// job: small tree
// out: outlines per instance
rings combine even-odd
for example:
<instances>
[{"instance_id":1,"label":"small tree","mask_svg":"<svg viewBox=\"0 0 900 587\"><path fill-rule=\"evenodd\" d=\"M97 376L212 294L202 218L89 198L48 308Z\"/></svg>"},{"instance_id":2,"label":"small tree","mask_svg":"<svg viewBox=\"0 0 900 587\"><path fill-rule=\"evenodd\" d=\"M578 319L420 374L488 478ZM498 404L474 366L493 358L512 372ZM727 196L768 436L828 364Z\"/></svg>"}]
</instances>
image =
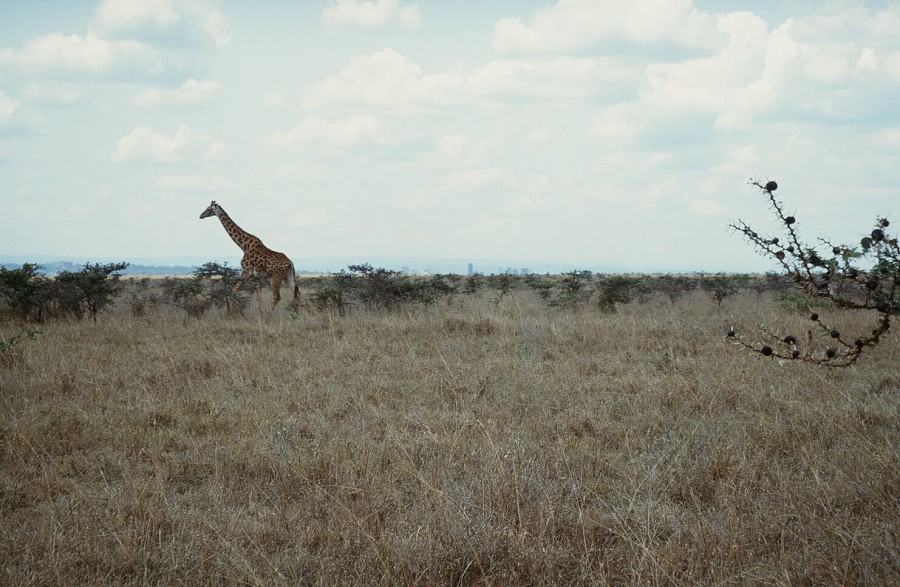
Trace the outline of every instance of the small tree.
<instances>
[{"instance_id":1,"label":"small tree","mask_svg":"<svg viewBox=\"0 0 900 587\"><path fill-rule=\"evenodd\" d=\"M834 366L848 366L854 364L865 350L877 344L890 328L892 319L900 308L900 249L896 236L892 238L885 233L890 224L887 218L879 217L870 233L861 238L858 246L837 245L821 238L819 248L805 243L800 239L796 217L785 212L784 205L773 195L778 186L774 180L765 184L751 179L750 183L761 191L781 224L781 236L764 236L740 220L729 227L740 233L764 256L775 260L803 293L813 298L830 302L836 309L866 312L872 315L872 330L855 336L840 331L815 312L811 312L810 318L818 330L831 341L824 353L815 352L808 343L804 349L795 335L777 333L765 326L759 327L771 344L756 345L746 342L733 328L727 335L741 345L762 355Z\"/></svg>"},{"instance_id":2,"label":"small tree","mask_svg":"<svg viewBox=\"0 0 900 587\"><path fill-rule=\"evenodd\" d=\"M216 262L208 262L196 269L193 273L195 280L202 283L207 281L209 285L208 291L210 303L219 308L224 307L229 314L242 314L248 305L249 299L239 293L234 292L234 288L240 276L240 272L235 268L228 266L227 261L220 264Z\"/></svg>"},{"instance_id":3,"label":"small tree","mask_svg":"<svg viewBox=\"0 0 900 587\"><path fill-rule=\"evenodd\" d=\"M41 321L43 308L42 293L50 284L50 280L39 273L41 266L36 264L24 263L20 269L7 269L0 266L0 314L7 313L23 320Z\"/></svg>"},{"instance_id":4,"label":"small tree","mask_svg":"<svg viewBox=\"0 0 900 587\"><path fill-rule=\"evenodd\" d=\"M86 310L88 314L95 322L98 313L110 304L118 295L122 288L118 273L128 267L128 263L121 262L105 264L85 264L84 268L78 272L62 271L57 276L53 288L56 305L63 311L81 317Z\"/></svg>"},{"instance_id":5,"label":"small tree","mask_svg":"<svg viewBox=\"0 0 900 587\"><path fill-rule=\"evenodd\" d=\"M553 307L569 307L585 301L589 298L592 292L587 287L590 283L592 279L592 272L588 270L574 270L565 273L561 281L556 284L560 291L556 296L548 300L548 306Z\"/></svg>"},{"instance_id":6,"label":"small tree","mask_svg":"<svg viewBox=\"0 0 900 587\"><path fill-rule=\"evenodd\" d=\"M636 293L639 289L641 279L622 275L604 275L597 286L598 295L597 302L598 309L607 313L616 313L616 304L626 304L632 301Z\"/></svg>"},{"instance_id":7,"label":"small tree","mask_svg":"<svg viewBox=\"0 0 900 587\"><path fill-rule=\"evenodd\" d=\"M184 310L188 315L199 319L212 305L210 298L205 294L207 290L202 281L196 277L190 279L167 277L159 284L168 303Z\"/></svg>"},{"instance_id":8,"label":"small tree","mask_svg":"<svg viewBox=\"0 0 900 587\"><path fill-rule=\"evenodd\" d=\"M312 296L313 301L320 310L335 309L338 311L339 315L343 316L351 302L349 299L352 288L353 276L342 269L339 273L333 274L329 277L322 280L321 286L316 289Z\"/></svg>"}]
</instances>

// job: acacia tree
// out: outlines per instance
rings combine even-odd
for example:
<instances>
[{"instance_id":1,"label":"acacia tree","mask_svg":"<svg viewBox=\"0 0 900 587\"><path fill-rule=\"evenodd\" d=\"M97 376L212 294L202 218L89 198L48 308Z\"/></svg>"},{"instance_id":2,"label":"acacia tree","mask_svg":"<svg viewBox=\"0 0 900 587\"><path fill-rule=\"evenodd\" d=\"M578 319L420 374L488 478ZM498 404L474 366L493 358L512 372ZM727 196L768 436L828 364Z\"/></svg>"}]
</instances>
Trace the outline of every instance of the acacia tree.
<instances>
[{"instance_id":1,"label":"acacia tree","mask_svg":"<svg viewBox=\"0 0 900 587\"><path fill-rule=\"evenodd\" d=\"M746 348L767 356L833 366L849 366L855 363L866 349L876 345L889 330L893 318L900 309L900 249L896 236L890 237L886 232L890 224L887 218L878 217L871 232L862 237L858 245L851 246L835 244L821 237L818 246L811 246L801 241L796 217L787 213L782 203L773 195L779 185L774 181L763 183L751 179L749 183L759 189L780 222L780 236L764 236L741 220L728 226L740 233L764 256L775 260L795 284L809 297L829 301L836 309L871 313L871 330L862 333L848 334L837 329L817 313L811 311L810 318L817 330L830 341L824 352L815 350L808 339L805 345L795 335L779 333L763 325L759 327L769 344L749 344L732 328L727 335Z\"/></svg>"},{"instance_id":2,"label":"acacia tree","mask_svg":"<svg viewBox=\"0 0 900 587\"><path fill-rule=\"evenodd\" d=\"M81 317L86 310L88 314L95 322L98 313L113 302L122 289L119 272L127 268L129 264L125 262L94 264L87 263L79 272L62 271L56 277L53 290L56 302L62 311Z\"/></svg>"}]
</instances>

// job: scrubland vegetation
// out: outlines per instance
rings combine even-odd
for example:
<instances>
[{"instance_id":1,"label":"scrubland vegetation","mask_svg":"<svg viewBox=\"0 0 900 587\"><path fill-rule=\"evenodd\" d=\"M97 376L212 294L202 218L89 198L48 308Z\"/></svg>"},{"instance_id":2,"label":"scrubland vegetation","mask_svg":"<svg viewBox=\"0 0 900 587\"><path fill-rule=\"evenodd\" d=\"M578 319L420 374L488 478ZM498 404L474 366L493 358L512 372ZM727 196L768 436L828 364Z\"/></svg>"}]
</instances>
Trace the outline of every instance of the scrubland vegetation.
<instances>
[{"instance_id":1,"label":"scrubland vegetation","mask_svg":"<svg viewBox=\"0 0 900 587\"><path fill-rule=\"evenodd\" d=\"M0 320L0 584L342 584L627 585L887 585L900 583L900 347L892 331L852 366L838 369L760 354L767 333L795 332L810 357L821 357L833 340L808 318L811 309L841 333L870 328L876 309L847 313L771 276L598 276L576 271L563 276L407 278L363 266L347 274L303 282L302 303L261 314L245 296L229 297L221 270L179 283L126 281L113 302L89 320L58 313L41 321ZM726 336L732 326L744 335L740 341Z\"/></svg>"}]
</instances>

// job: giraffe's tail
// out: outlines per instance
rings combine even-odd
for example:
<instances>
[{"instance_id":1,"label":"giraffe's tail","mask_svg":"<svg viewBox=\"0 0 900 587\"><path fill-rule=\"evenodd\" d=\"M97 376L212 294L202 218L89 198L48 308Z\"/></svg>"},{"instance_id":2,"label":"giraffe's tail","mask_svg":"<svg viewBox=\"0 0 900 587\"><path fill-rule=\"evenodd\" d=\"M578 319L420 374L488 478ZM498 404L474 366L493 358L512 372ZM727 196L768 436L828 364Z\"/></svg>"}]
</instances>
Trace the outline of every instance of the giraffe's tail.
<instances>
[{"instance_id":1,"label":"giraffe's tail","mask_svg":"<svg viewBox=\"0 0 900 587\"><path fill-rule=\"evenodd\" d=\"M293 278L293 299L299 299L300 297L298 281L296 271L293 262L291 264L291 270Z\"/></svg>"}]
</instances>

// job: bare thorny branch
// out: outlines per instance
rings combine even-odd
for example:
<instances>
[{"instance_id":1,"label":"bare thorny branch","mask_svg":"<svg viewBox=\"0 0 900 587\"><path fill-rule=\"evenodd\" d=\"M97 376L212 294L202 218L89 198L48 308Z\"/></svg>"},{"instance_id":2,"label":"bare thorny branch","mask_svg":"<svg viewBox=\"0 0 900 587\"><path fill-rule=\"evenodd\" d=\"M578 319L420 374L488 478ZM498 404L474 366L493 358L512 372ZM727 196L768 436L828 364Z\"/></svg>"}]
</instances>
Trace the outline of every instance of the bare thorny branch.
<instances>
[{"instance_id":1,"label":"bare thorny branch","mask_svg":"<svg viewBox=\"0 0 900 587\"><path fill-rule=\"evenodd\" d=\"M872 331L858 336L848 335L831 326L810 308L814 328L807 331L805 343L792 334L782 335L762 324L758 327L770 344L754 344L746 342L732 327L726 335L743 347L766 356L838 367L852 366L865 350L877 344L890 328L892 318L900 309L900 248L896 237L890 238L885 232L890 224L886 217L878 217L870 234L862 238L858 247L831 244L827 239L819 239L820 244L830 252L822 252L803 243L798 233L796 217L786 213L784 205L773 195L778 186L773 180L764 184L751 179L749 183L759 189L780 221L782 237L761 235L742 220L728 226L741 234L764 256L774 259L803 292L812 298L829 301L835 308L874 313ZM814 330L829 338L830 342L824 353L816 351L813 346Z\"/></svg>"}]
</instances>

